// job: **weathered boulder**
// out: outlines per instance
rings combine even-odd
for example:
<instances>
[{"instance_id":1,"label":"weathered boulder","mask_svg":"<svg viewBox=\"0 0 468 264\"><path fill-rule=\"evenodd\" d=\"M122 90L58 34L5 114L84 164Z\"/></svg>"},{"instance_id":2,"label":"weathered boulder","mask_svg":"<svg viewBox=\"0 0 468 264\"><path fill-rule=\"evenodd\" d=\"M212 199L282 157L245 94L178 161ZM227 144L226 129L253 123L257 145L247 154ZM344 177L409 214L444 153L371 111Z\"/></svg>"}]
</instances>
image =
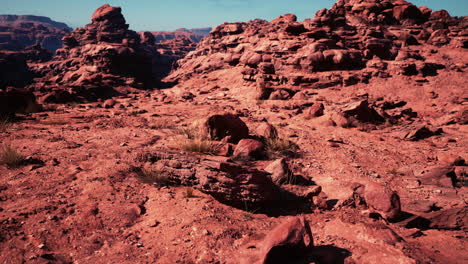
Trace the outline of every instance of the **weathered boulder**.
<instances>
[{"instance_id":1,"label":"weathered boulder","mask_svg":"<svg viewBox=\"0 0 468 264\"><path fill-rule=\"evenodd\" d=\"M413 141L417 141L428 138L433 136L442 134L443 132L443 130L439 128L439 129L433 131L426 126L423 125L413 130L405 135L405 139L407 139Z\"/></svg>"},{"instance_id":2,"label":"weathered boulder","mask_svg":"<svg viewBox=\"0 0 468 264\"><path fill-rule=\"evenodd\" d=\"M233 158L244 159L261 159L266 156L265 149L265 145L260 141L253 139L241 139L234 150Z\"/></svg>"},{"instance_id":3,"label":"weathered boulder","mask_svg":"<svg viewBox=\"0 0 468 264\"><path fill-rule=\"evenodd\" d=\"M378 124L383 122L386 120L371 106L370 106L367 100L364 100L353 103L352 103L343 109L342 112L345 117L349 119L353 119L359 121L359 122L372 123Z\"/></svg>"},{"instance_id":4,"label":"weathered boulder","mask_svg":"<svg viewBox=\"0 0 468 264\"><path fill-rule=\"evenodd\" d=\"M311 107L306 110L305 111L305 117L307 118L311 118L323 116L324 114L325 107L324 106L322 103L314 103Z\"/></svg>"},{"instance_id":5,"label":"weathered boulder","mask_svg":"<svg viewBox=\"0 0 468 264\"><path fill-rule=\"evenodd\" d=\"M299 260L308 254L314 245L312 233L308 222L302 217L295 217L285 221L274 229L266 236L261 245L261 261L257 263L267 264L268 263L292 263L292 261Z\"/></svg>"},{"instance_id":6,"label":"weathered boulder","mask_svg":"<svg viewBox=\"0 0 468 264\"><path fill-rule=\"evenodd\" d=\"M202 133L206 134L213 140L221 140L225 138L225 137L229 137L229 143L236 143L240 140L246 138L249 134L249 130L246 124L236 115L227 113L228 114L219 114L210 116L203 122L202 127Z\"/></svg>"},{"instance_id":7,"label":"weathered boulder","mask_svg":"<svg viewBox=\"0 0 468 264\"><path fill-rule=\"evenodd\" d=\"M364 188L364 197L365 201L369 207L374 210L378 213L384 218L390 221L396 220L401 214L401 208L400 199L398 194L387 187L380 184L374 183L368 183Z\"/></svg>"},{"instance_id":8,"label":"weathered boulder","mask_svg":"<svg viewBox=\"0 0 468 264\"><path fill-rule=\"evenodd\" d=\"M256 135L257 135L266 139L273 139L278 137L278 132L276 128L274 126L267 122L264 122L258 126L256 130Z\"/></svg>"},{"instance_id":9,"label":"weathered boulder","mask_svg":"<svg viewBox=\"0 0 468 264\"><path fill-rule=\"evenodd\" d=\"M273 182L277 184L281 184L286 183L292 178L292 172L289 168L289 166L286 160L287 159L282 158L274 161L268 165L264 170L270 173L271 173L271 177Z\"/></svg>"}]
</instances>

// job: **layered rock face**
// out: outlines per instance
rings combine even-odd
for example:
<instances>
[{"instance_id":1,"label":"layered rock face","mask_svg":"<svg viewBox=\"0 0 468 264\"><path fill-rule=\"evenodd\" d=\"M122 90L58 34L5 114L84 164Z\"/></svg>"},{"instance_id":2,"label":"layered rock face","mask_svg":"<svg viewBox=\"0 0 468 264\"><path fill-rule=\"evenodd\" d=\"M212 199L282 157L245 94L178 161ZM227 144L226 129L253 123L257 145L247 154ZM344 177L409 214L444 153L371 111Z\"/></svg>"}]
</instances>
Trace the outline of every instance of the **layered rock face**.
<instances>
[{"instance_id":1,"label":"layered rock face","mask_svg":"<svg viewBox=\"0 0 468 264\"><path fill-rule=\"evenodd\" d=\"M244 79L250 81L273 81L278 85L289 84L302 87L322 88L339 85L350 85L360 81L365 82L373 76L386 76L394 69L409 75L417 73L427 66L416 45L426 43L439 46L448 44L461 48L467 48L467 18L452 18L446 11L433 12L425 7L419 8L405 1L348 0L338 2L329 10L325 9L318 11L315 18L298 23L295 15L289 14L269 22L264 20L255 20L244 23L226 23L213 29L208 37L201 42L196 50L177 63L178 68L167 79L173 81L186 80L194 74L201 74L225 68L239 67L243 69ZM349 72L342 76L332 76L323 72L346 70L359 70L366 69L351 76ZM414 72L406 71L407 67L414 68Z\"/></svg>"},{"instance_id":2,"label":"layered rock face","mask_svg":"<svg viewBox=\"0 0 468 264\"><path fill-rule=\"evenodd\" d=\"M0 50L19 51L29 46L38 44L53 53L59 48L61 47L61 38L71 30L66 24L53 21L46 17L24 16L4 15L6 16L0 16Z\"/></svg>"},{"instance_id":3,"label":"layered rock face","mask_svg":"<svg viewBox=\"0 0 468 264\"><path fill-rule=\"evenodd\" d=\"M37 65L34 69L43 76L36 87L42 90L66 90L76 98L81 98L85 100L93 100L97 98L111 96L116 88L120 87L149 88L155 83L154 61L158 55L154 48L149 44L142 43L138 33L129 29L121 12L121 8L104 5L96 10L92 17L92 22L83 28L78 28L63 37L63 47L57 50L57 54L53 61L47 64Z\"/></svg>"}]
</instances>

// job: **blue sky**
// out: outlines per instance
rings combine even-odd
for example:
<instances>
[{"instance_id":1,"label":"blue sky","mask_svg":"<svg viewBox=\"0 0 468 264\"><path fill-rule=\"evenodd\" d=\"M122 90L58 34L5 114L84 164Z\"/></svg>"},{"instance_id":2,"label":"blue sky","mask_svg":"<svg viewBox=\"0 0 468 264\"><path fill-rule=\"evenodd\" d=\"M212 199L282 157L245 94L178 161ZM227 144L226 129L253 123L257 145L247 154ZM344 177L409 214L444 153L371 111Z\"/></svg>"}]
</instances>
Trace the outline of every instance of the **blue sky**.
<instances>
[{"instance_id":1,"label":"blue sky","mask_svg":"<svg viewBox=\"0 0 468 264\"><path fill-rule=\"evenodd\" d=\"M90 16L95 9L105 3L122 7L124 15L131 28L135 30L170 30L184 27L191 28L215 26L227 22L247 21L251 19L260 18L270 20L282 14L293 13L297 15L300 20L313 17L318 9L331 7L335 0L101 0L0 0L0 14L28 14L46 16L60 22L64 22L73 27L82 26L90 22ZM412 0L416 6L426 5L434 10L447 9L452 15L459 16L468 15L468 0Z\"/></svg>"}]
</instances>

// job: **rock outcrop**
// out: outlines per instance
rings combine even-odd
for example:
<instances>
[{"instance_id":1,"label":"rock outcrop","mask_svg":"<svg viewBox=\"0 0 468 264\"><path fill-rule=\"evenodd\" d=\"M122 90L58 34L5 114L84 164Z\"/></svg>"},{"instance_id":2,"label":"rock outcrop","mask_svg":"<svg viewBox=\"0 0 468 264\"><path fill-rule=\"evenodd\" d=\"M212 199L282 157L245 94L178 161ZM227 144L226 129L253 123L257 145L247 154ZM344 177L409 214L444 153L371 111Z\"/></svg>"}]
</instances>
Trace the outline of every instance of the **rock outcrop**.
<instances>
[{"instance_id":1,"label":"rock outcrop","mask_svg":"<svg viewBox=\"0 0 468 264\"><path fill-rule=\"evenodd\" d=\"M33 69L44 77L37 81L36 91L43 92L49 92L55 90L66 90L80 100L94 100L116 94L120 88L124 89L131 87L140 89L151 88L157 83L156 74L159 55L152 45L142 44L138 33L129 29L124 17L121 12L121 8L104 5L96 10L92 17L92 22L83 28L78 28L62 37L63 47L57 50L57 54L52 61L47 64L38 65Z\"/></svg>"},{"instance_id":2,"label":"rock outcrop","mask_svg":"<svg viewBox=\"0 0 468 264\"><path fill-rule=\"evenodd\" d=\"M226 68L241 68L244 75L244 80L252 82L261 79L265 80L267 88L277 88L288 85L295 89L308 88L318 89L336 86L347 86L366 81L373 77L387 77L391 74L396 73L401 64L394 60L403 58L411 63L418 60L425 60L414 46L422 43L440 46L449 44L461 48L466 47L466 18L451 17L446 11L435 12L423 7L419 8L406 1L340 0L332 8L319 10L314 18L298 22L296 16L291 14L283 16L269 22L259 19L246 22L232 23L225 23L214 28L208 37L202 40L196 50L177 62L176 68L166 80L171 81L184 81L194 75L203 74ZM375 65L376 60L388 60L392 67L386 69ZM353 75L333 74L333 71L356 70ZM270 99L279 99L276 92ZM416 75L422 72L415 68Z\"/></svg>"}]
</instances>

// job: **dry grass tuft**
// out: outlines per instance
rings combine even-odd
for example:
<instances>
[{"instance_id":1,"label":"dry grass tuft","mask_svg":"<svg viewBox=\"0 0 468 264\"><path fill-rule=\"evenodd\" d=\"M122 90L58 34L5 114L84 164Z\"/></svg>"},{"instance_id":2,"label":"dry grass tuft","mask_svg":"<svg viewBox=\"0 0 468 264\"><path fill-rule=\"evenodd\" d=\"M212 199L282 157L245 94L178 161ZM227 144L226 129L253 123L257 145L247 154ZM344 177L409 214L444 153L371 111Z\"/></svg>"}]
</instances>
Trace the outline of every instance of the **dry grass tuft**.
<instances>
[{"instance_id":1,"label":"dry grass tuft","mask_svg":"<svg viewBox=\"0 0 468 264\"><path fill-rule=\"evenodd\" d=\"M170 178L168 174L160 170L150 169L143 168L141 171L142 175L141 175L144 179L149 181L157 185L158 186L166 186L170 184L171 182Z\"/></svg>"},{"instance_id":2,"label":"dry grass tuft","mask_svg":"<svg viewBox=\"0 0 468 264\"><path fill-rule=\"evenodd\" d=\"M195 139L185 139L180 142L180 145L183 150L191 152L196 152L204 154L216 154L219 149L218 145L206 139L202 138L197 138Z\"/></svg>"},{"instance_id":3,"label":"dry grass tuft","mask_svg":"<svg viewBox=\"0 0 468 264\"><path fill-rule=\"evenodd\" d=\"M297 151L298 153L299 148L296 144L288 140L284 139L277 137L279 138L270 138L266 140L267 153L271 156L288 156L292 157L297 156Z\"/></svg>"},{"instance_id":4,"label":"dry grass tuft","mask_svg":"<svg viewBox=\"0 0 468 264\"><path fill-rule=\"evenodd\" d=\"M11 124L10 120L8 116L0 116L0 133L6 132L11 126Z\"/></svg>"},{"instance_id":5,"label":"dry grass tuft","mask_svg":"<svg viewBox=\"0 0 468 264\"><path fill-rule=\"evenodd\" d=\"M6 143L1 146L0 151L0 164L5 165L6 165L10 168L16 168L20 166L24 159L24 156L20 153L18 152L16 148L11 145L11 143Z\"/></svg>"},{"instance_id":6,"label":"dry grass tuft","mask_svg":"<svg viewBox=\"0 0 468 264\"><path fill-rule=\"evenodd\" d=\"M191 187L186 187L183 194L184 194L184 198L191 198L195 197L194 193L194 189Z\"/></svg>"},{"instance_id":7,"label":"dry grass tuft","mask_svg":"<svg viewBox=\"0 0 468 264\"><path fill-rule=\"evenodd\" d=\"M163 119L159 119L152 122L149 127L151 128L149 129L156 129L154 130L163 129L174 129L175 127L175 125L168 120Z\"/></svg>"},{"instance_id":8,"label":"dry grass tuft","mask_svg":"<svg viewBox=\"0 0 468 264\"><path fill-rule=\"evenodd\" d=\"M221 145L213 142L205 135L201 134L200 130L193 128L182 128L177 131L178 134L182 136L181 140L176 142L176 145L180 148L186 151L212 155L215 155L220 149Z\"/></svg>"}]
</instances>

